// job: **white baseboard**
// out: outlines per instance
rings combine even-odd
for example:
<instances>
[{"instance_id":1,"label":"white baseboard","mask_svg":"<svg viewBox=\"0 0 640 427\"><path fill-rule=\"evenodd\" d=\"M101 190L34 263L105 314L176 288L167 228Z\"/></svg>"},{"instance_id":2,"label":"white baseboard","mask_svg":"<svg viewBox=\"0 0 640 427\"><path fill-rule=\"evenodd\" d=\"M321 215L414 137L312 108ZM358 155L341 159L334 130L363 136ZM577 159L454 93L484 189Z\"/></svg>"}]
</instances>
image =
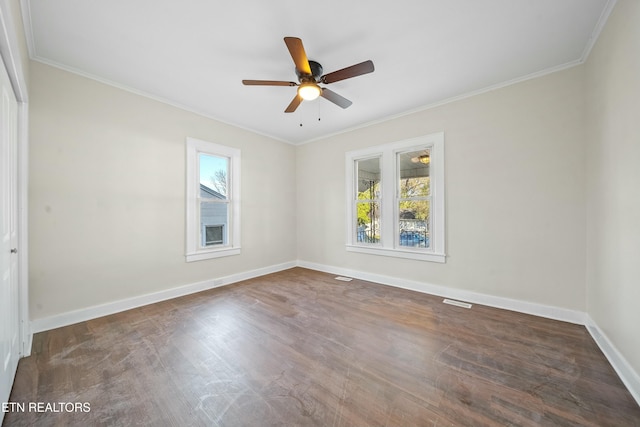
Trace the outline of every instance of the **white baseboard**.
<instances>
[{"instance_id":1,"label":"white baseboard","mask_svg":"<svg viewBox=\"0 0 640 427\"><path fill-rule=\"evenodd\" d=\"M32 334L65 326L88 320L167 300L218 287L292 268L296 266L296 262L293 261L270 266L195 283L168 289L161 291L76 310L30 321Z\"/></svg>"},{"instance_id":2,"label":"white baseboard","mask_svg":"<svg viewBox=\"0 0 640 427\"><path fill-rule=\"evenodd\" d=\"M31 329L31 325L29 322L29 329L28 333L25 333L25 339L22 344L22 350L21 348L20 358L30 357L31 353L33 340L33 333ZM0 425L1 427L1 422Z\"/></svg>"},{"instance_id":3,"label":"white baseboard","mask_svg":"<svg viewBox=\"0 0 640 427\"><path fill-rule=\"evenodd\" d=\"M640 406L640 377L631 366L625 358L612 343L591 317L587 315L586 327L589 332L616 372L636 401Z\"/></svg>"},{"instance_id":4,"label":"white baseboard","mask_svg":"<svg viewBox=\"0 0 640 427\"><path fill-rule=\"evenodd\" d=\"M319 264L298 260L298 266L328 273L352 277L359 279L415 291L457 300L499 308L582 325L585 324L586 316L584 312L507 298L488 295L469 291L393 277Z\"/></svg>"},{"instance_id":5,"label":"white baseboard","mask_svg":"<svg viewBox=\"0 0 640 427\"><path fill-rule=\"evenodd\" d=\"M585 313L573 310L488 295L436 285L337 267L330 266L299 260L271 266L204 281L143 295L63 313L30 321L32 334L124 311L142 306L241 281L284 270L297 266L314 270L356 278L382 284L416 291L458 300L500 308L583 325L587 322Z\"/></svg>"}]
</instances>

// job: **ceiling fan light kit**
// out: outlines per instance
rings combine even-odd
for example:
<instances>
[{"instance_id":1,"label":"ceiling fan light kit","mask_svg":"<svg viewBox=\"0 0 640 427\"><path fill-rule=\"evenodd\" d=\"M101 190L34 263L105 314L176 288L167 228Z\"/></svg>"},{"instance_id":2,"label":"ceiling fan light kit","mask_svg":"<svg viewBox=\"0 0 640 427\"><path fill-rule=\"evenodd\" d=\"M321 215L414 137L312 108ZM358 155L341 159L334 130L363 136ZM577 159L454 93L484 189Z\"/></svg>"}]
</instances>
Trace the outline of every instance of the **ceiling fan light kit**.
<instances>
[{"instance_id":1,"label":"ceiling fan light kit","mask_svg":"<svg viewBox=\"0 0 640 427\"><path fill-rule=\"evenodd\" d=\"M298 86L297 94L285 110L286 113L294 112L303 100L310 101L322 97L344 109L349 107L353 102L326 88L321 87L318 83L328 84L354 77L373 72L374 68L373 62L369 60L323 75L323 68L318 62L308 60L301 39L294 37L285 37L284 40L295 65L295 70L299 83L282 81L262 80L242 80L243 85L274 86Z\"/></svg>"},{"instance_id":2,"label":"ceiling fan light kit","mask_svg":"<svg viewBox=\"0 0 640 427\"><path fill-rule=\"evenodd\" d=\"M315 83L308 82L306 83L302 83L298 88L298 94L305 100L310 101L316 99L320 96L321 92L321 88Z\"/></svg>"}]
</instances>

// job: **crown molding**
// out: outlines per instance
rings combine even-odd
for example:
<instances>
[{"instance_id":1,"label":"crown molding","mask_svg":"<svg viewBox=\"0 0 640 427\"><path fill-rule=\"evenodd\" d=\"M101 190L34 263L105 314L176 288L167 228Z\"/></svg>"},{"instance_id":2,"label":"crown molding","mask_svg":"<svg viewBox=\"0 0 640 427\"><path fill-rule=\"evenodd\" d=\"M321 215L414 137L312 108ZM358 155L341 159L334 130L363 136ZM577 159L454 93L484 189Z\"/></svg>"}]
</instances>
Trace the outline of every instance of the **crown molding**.
<instances>
[{"instance_id":1,"label":"crown molding","mask_svg":"<svg viewBox=\"0 0 640 427\"><path fill-rule=\"evenodd\" d=\"M608 1L599 18L590 36L584 49L580 59L581 63L586 62L591 52L607 22L609 17L613 10L618 0L608 0Z\"/></svg>"}]
</instances>

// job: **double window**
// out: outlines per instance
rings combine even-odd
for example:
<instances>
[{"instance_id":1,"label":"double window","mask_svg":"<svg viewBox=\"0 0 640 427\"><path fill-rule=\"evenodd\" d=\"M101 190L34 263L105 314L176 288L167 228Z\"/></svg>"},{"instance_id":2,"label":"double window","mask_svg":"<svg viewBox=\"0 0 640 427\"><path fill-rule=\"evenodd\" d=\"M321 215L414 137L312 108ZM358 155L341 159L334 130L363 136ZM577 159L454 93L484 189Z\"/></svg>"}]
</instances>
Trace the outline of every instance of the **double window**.
<instances>
[{"instance_id":1,"label":"double window","mask_svg":"<svg viewBox=\"0 0 640 427\"><path fill-rule=\"evenodd\" d=\"M187 218L186 257L187 262L232 255L240 254L240 150L213 143L192 138L187 138L186 152L187 156L187 181L186 214Z\"/></svg>"},{"instance_id":2,"label":"double window","mask_svg":"<svg viewBox=\"0 0 640 427\"><path fill-rule=\"evenodd\" d=\"M347 153L347 195L348 199L347 250L366 253L438 262L445 262L444 191L444 133L438 133L417 138L351 152Z\"/></svg>"}]
</instances>

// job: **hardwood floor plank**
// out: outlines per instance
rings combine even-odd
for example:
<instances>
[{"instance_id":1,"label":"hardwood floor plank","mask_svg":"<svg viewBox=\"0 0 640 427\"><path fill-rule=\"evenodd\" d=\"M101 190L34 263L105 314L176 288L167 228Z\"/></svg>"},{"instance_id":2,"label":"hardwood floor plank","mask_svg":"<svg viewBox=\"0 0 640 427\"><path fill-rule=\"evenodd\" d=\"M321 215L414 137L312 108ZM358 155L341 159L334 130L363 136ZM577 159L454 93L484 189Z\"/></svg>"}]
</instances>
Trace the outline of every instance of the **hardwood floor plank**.
<instances>
[{"instance_id":1,"label":"hardwood floor plank","mask_svg":"<svg viewBox=\"0 0 640 427\"><path fill-rule=\"evenodd\" d=\"M7 412L4 426L146 425L163 426L508 426L640 426L640 409L583 326L477 305L469 309L443 304L441 298L358 280L341 283L328 274L297 268L278 273L34 335L32 357L21 359L10 402L89 402L91 412Z\"/></svg>"}]
</instances>

